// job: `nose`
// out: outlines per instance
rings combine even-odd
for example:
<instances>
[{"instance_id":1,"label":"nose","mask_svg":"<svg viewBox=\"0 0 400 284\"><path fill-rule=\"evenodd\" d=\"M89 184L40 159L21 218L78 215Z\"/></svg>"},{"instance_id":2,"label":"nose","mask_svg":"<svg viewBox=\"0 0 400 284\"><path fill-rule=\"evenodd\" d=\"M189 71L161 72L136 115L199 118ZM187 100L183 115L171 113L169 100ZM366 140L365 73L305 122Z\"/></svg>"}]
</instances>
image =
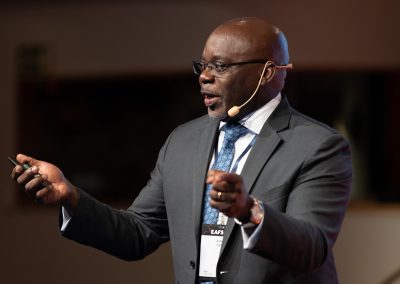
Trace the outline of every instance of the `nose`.
<instances>
[{"instance_id":1,"label":"nose","mask_svg":"<svg viewBox=\"0 0 400 284\"><path fill-rule=\"evenodd\" d=\"M201 73L199 76L199 81L200 85L205 84L211 83L214 82L215 78L215 76L214 76L211 68L205 68Z\"/></svg>"}]
</instances>

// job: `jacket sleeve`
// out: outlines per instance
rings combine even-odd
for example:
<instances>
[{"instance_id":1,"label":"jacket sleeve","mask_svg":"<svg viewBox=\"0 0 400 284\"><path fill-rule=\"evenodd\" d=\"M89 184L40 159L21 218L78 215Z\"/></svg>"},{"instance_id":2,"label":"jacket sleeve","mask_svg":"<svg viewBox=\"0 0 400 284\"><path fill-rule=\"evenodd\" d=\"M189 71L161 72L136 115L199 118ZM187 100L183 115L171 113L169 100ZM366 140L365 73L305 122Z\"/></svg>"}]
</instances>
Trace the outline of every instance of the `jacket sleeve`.
<instances>
[{"instance_id":1,"label":"jacket sleeve","mask_svg":"<svg viewBox=\"0 0 400 284\"><path fill-rule=\"evenodd\" d=\"M169 232L163 193L162 178L162 171L164 155L169 139L160 151L155 169L152 171L150 179L132 205L126 210L117 210L96 200L80 189L80 201L67 227L62 233L63 236L78 242L82 244L91 246L122 259L127 260L136 260L141 259L154 251L163 243L169 240ZM62 217L60 212L60 225L62 225Z\"/></svg>"},{"instance_id":2,"label":"jacket sleeve","mask_svg":"<svg viewBox=\"0 0 400 284\"><path fill-rule=\"evenodd\" d=\"M307 156L292 182L285 185L289 187L283 191L289 192L283 212L277 210L268 204L268 202L264 203L265 213L261 229L255 243L249 250L254 253L279 263L297 271L309 272L314 270L323 263L335 242L343 220L350 195L352 172L349 144L340 134L331 134L320 141L317 145Z\"/></svg>"}]
</instances>

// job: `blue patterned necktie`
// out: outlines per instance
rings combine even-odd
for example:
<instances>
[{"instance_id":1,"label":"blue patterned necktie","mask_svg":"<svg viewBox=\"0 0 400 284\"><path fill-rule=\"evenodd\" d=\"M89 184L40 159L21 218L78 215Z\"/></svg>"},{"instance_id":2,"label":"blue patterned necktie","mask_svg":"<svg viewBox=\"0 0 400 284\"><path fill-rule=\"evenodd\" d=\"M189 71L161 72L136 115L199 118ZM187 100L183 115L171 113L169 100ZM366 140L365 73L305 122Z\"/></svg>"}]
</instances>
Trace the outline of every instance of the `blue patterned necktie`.
<instances>
[{"instance_id":1,"label":"blue patterned necktie","mask_svg":"<svg viewBox=\"0 0 400 284\"><path fill-rule=\"evenodd\" d=\"M224 127L225 133L223 142L222 146L220 150L215 158L215 161L211 168L214 169L229 172L234 156L234 146L236 141L242 136L248 133L248 129L240 124L236 123L227 123ZM219 211L209 205L210 198L209 193L211 189L211 184L207 185L206 193L204 198L203 211L203 224L215 224L217 223Z\"/></svg>"}]
</instances>

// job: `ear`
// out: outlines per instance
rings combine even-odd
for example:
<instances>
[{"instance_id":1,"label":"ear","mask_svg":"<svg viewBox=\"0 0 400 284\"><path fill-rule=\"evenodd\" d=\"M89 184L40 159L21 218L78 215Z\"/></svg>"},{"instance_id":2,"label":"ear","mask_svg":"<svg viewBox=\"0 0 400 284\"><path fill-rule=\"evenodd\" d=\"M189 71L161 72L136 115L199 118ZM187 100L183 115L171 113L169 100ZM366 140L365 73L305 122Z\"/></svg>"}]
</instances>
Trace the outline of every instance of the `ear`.
<instances>
[{"instance_id":1,"label":"ear","mask_svg":"<svg viewBox=\"0 0 400 284\"><path fill-rule=\"evenodd\" d=\"M267 84L272 80L275 75L276 68L275 67L273 64L270 64L267 66L261 81L261 85L263 85Z\"/></svg>"}]
</instances>

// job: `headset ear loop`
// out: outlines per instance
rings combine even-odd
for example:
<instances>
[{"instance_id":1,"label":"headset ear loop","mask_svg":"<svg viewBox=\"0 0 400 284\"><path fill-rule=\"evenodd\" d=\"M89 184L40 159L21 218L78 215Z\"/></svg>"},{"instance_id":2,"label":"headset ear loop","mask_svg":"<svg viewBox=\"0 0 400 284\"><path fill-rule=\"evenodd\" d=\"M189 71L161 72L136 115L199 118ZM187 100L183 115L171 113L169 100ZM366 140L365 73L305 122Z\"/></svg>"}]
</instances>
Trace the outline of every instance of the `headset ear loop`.
<instances>
[{"instance_id":1,"label":"headset ear loop","mask_svg":"<svg viewBox=\"0 0 400 284\"><path fill-rule=\"evenodd\" d=\"M275 65L274 63L274 67L278 69L284 69L282 70L289 69L293 69L293 64L291 63L289 63L285 65Z\"/></svg>"},{"instance_id":2,"label":"headset ear loop","mask_svg":"<svg viewBox=\"0 0 400 284\"><path fill-rule=\"evenodd\" d=\"M263 69L259 80L256 88L253 93L248 100L241 105L239 106L234 106L230 109L228 111L228 116L233 117L237 115L240 111L240 109L250 102L253 98L257 92L263 80L266 69L270 67L274 67L276 65L271 61L267 61L265 64Z\"/></svg>"}]
</instances>

